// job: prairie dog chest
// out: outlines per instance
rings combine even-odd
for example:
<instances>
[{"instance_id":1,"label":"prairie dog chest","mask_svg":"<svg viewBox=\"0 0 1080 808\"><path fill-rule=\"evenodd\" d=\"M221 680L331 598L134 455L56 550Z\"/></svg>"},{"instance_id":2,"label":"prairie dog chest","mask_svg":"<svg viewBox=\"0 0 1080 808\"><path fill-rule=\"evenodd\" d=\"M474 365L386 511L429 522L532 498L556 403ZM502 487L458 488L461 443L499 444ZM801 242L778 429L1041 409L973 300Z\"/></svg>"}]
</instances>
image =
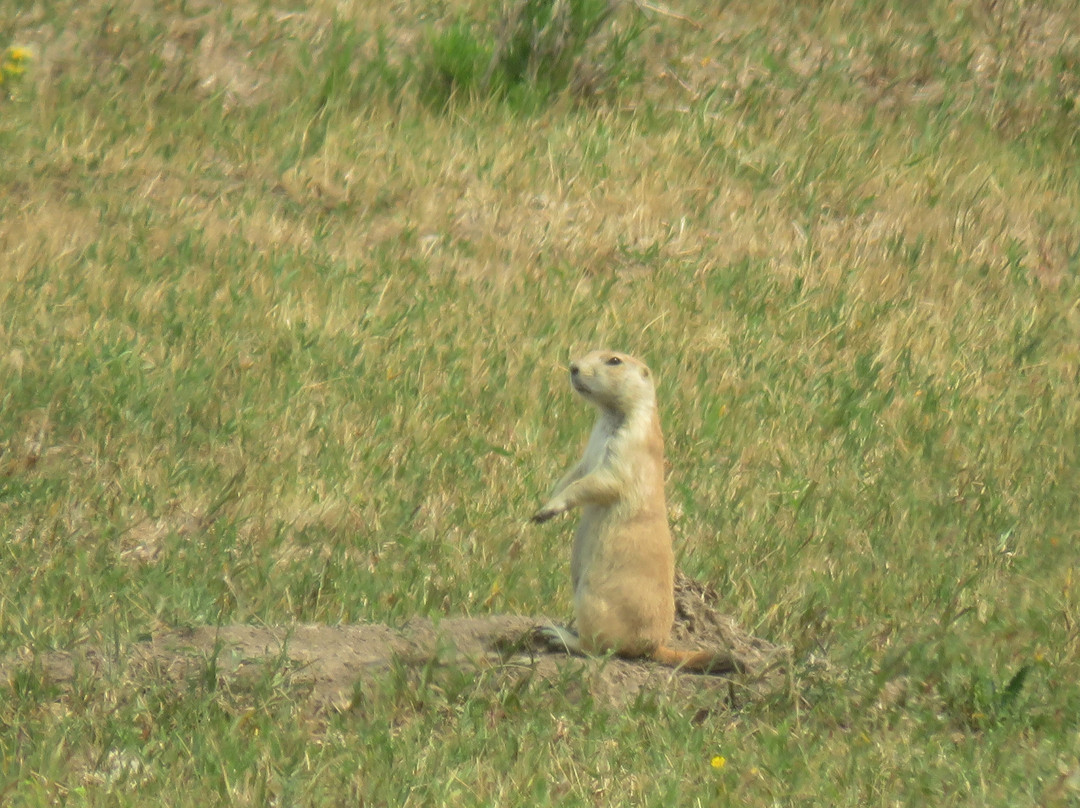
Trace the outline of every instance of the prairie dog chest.
<instances>
[{"instance_id":1,"label":"prairie dog chest","mask_svg":"<svg viewBox=\"0 0 1080 808\"><path fill-rule=\"evenodd\" d=\"M615 458L616 445L619 423L619 419L609 414L602 414L598 418L591 431L584 455L583 460L585 466L588 471L593 471L605 465L611 465Z\"/></svg>"}]
</instances>

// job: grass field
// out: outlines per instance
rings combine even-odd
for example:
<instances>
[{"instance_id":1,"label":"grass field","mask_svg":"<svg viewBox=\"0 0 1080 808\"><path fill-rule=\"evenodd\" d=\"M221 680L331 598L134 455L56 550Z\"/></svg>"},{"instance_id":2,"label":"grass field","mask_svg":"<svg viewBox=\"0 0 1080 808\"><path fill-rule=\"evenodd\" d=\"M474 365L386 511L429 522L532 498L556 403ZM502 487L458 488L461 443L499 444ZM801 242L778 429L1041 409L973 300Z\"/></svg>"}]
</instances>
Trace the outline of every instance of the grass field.
<instances>
[{"instance_id":1,"label":"grass field","mask_svg":"<svg viewBox=\"0 0 1080 808\"><path fill-rule=\"evenodd\" d=\"M600 26L567 76L480 74L507 28L485 2L0 2L0 50L7 48L0 102L0 658L22 662L0 689L0 803L7 805L427 805L1080 805L1080 15L1073 2L678 2L623 6ZM601 345L637 353L656 370L671 471L667 492L680 567L722 591L728 611L753 633L794 649L791 685L783 695L698 718L659 697L623 710L537 684L511 690L445 669L419 689L401 674L342 714L312 716L284 670L237 688L204 675L182 688L123 666L124 649L165 626L403 621L414 615L569 614L569 520L532 528L525 521L581 447L592 416L566 385L566 359ZM116 671L58 687L33 662L41 654L86 643L113 650Z\"/></svg>"}]
</instances>

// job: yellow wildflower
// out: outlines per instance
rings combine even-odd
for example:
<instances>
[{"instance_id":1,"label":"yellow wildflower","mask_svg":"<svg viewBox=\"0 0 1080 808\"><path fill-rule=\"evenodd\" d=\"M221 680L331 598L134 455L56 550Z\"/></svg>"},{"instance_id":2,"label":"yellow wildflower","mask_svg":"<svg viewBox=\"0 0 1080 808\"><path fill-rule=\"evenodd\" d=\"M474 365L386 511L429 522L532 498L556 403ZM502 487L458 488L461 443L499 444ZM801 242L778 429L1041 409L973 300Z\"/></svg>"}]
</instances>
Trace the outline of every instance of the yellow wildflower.
<instances>
[{"instance_id":1,"label":"yellow wildflower","mask_svg":"<svg viewBox=\"0 0 1080 808\"><path fill-rule=\"evenodd\" d=\"M718 755L711 758L711 764L712 768L719 770L725 767L726 763L726 758L722 756Z\"/></svg>"},{"instance_id":2,"label":"yellow wildflower","mask_svg":"<svg viewBox=\"0 0 1080 808\"><path fill-rule=\"evenodd\" d=\"M5 52L3 61L0 65L0 77L6 78L20 76L25 72L26 68L25 64L30 60L31 56L29 49L22 47L11 47Z\"/></svg>"}]
</instances>

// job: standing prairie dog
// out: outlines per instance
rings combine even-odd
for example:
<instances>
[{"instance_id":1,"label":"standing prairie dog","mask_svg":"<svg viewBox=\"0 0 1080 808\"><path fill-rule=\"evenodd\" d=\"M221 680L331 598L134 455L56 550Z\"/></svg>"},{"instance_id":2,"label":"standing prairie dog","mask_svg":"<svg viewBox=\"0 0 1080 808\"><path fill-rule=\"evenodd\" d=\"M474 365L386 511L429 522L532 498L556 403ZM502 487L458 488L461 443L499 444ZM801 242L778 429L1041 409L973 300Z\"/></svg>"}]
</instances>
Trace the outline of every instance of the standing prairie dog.
<instances>
[{"instance_id":1,"label":"standing prairie dog","mask_svg":"<svg viewBox=\"0 0 1080 808\"><path fill-rule=\"evenodd\" d=\"M581 505L584 509L572 549L571 570L577 633L553 625L541 631L549 642L560 644L573 653L614 653L625 658L646 657L667 665L705 672L720 673L741 670L741 665L728 653L678 651L665 646L674 620L674 560L664 492L664 448L652 375L647 366L630 355L600 349L570 363L570 383L580 395L600 410L582 459L564 475L543 507L532 516L533 523L541 523Z\"/></svg>"}]
</instances>

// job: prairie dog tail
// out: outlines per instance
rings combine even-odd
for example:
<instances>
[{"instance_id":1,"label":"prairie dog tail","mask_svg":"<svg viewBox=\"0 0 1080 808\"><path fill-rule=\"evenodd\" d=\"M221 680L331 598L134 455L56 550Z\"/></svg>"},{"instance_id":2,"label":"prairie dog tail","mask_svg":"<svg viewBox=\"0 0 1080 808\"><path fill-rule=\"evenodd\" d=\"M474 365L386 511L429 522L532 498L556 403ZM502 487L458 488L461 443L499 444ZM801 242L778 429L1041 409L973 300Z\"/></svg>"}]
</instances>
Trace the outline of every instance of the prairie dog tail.
<instances>
[{"instance_id":1,"label":"prairie dog tail","mask_svg":"<svg viewBox=\"0 0 1080 808\"><path fill-rule=\"evenodd\" d=\"M745 673L745 667L743 663L728 652L700 651L680 651L663 646L659 646L652 655L653 660L665 665L681 669L710 674L737 673Z\"/></svg>"}]
</instances>

